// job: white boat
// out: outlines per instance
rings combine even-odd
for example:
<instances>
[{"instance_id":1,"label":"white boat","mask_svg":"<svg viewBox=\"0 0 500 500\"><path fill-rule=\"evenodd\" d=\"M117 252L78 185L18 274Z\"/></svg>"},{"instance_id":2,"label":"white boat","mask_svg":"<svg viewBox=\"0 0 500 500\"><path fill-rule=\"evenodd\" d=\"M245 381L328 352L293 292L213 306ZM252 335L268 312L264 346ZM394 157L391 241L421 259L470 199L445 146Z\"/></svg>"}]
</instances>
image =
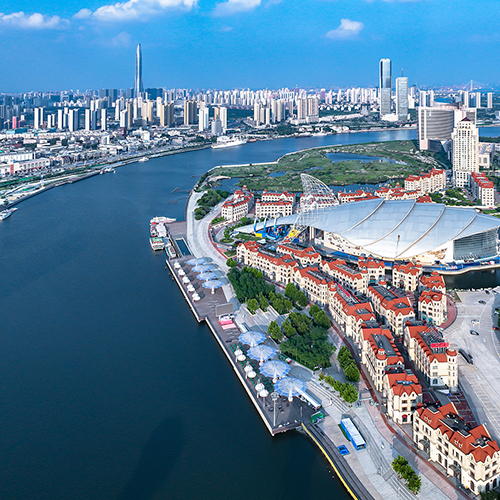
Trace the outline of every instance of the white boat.
<instances>
[{"instance_id":1,"label":"white boat","mask_svg":"<svg viewBox=\"0 0 500 500\"><path fill-rule=\"evenodd\" d=\"M17 209L15 206L14 208L8 209L0 212L0 220L3 220L11 216Z\"/></svg>"},{"instance_id":2,"label":"white boat","mask_svg":"<svg viewBox=\"0 0 500 500\"><path fill-rule=\"evenodd\" d=\"M154 251L163 250L165 246L164 242L162 238L155 237L151 237L149 241L150 241L150 245L151 247Z\"/></svg>"},{"instance_id":3,"label":"white boat","mask_svg":"<svg viewBox=\"0 0 500 500\"><path fill-rule=\"evenodd\" d=\"M150 224L167 223L169 223L176 222L176 218L162 217L154 217L154 218L150 220Z\"/></svg>"},{"instance_id":4,"label":"white boat","mask_svg":"<svg viewBox=\"0 0 500 500\"><path fill-rule=\"evenodd\" d=\"M222 136L217 138L217 142L211 146L214 149L231 147L246 144L248 140L246 137L232 137Z\"/></svg>"},{"instance_id":5,"label":"white boat","mask_svg":"<svg viewBox=\"0 0 500 500\"><path fill-rule=\"evenodd\" d=\"M140 162L144 162L149 161L149 157L143 156L145 157L141 157L138 161Z\"/></svg>"}]
</instances>

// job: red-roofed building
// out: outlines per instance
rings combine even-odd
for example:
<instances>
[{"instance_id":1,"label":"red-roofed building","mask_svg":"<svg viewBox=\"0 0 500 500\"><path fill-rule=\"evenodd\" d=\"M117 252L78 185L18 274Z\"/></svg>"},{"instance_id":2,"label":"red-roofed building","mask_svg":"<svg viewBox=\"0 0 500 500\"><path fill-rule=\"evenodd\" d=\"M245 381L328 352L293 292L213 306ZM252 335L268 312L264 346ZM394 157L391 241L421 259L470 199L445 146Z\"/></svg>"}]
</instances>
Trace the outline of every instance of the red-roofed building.
<instances>
[{"instance_id":1,"label":"red-roofed building","mask_svg":"<svg viewBox=\"0 0 500 500\"><path fill-rule=\"evenodd\" d=\"M291 243L284 244L279 244L276 248L276 252L280 254L285 254L290 255L299 262L303 266L313 265L321 263L321 256L312 246L305 248L300 247Z\"/></svg>"},{"instance_id":2,"label":"red-roofed building","mask_svg":"<svg viewBox=\"0 0 500 500\"><path fill-rule=\"evenodd\" d=\"M367 258L362 256L360 256L358 260L358 266L360 270L366 270L368 275L368 282L377 282L381 279L385 279L385 265L383 261L375 259L371 256Z\"/></svg>"},{"instance_id":3,"label":"red-roofed building","mask_svg":"<svg viewBox=\"0 0 500 500\"><path fill-rule=\"evenodd\" d=\"M367 295L371 300L374 307L375 311L380 317L384 319L385 323L391 327L393 333L398 336L402 336L405 323L410 320L415 318L415 314L408 297L399 297L384 286L380 285L369 285Z\"/></svg>"},{"instance_id":4,"label":"red-roofed building","mask_svg":"<svg viewBox=\"0 0 500 500\"><path fill-rule=\"evenodd\" d=\"M295 194L286 191L284 192L272 192L264 190L261 196L261 201L266 202L275 202L282 201L294 203L295 201Z\"/></svg>"},{"instance_id":5,"label":"red-roofed building","mask_svg":"<svg viewBox=\"0 0 500 500\"><path fill-rule=\"evenodd\" d=\"M227 220L232 222L240 219L248 214L253 207L254 201L254 195L246 189L244 185L242 190L236 190L232 196L223 203L221 211L222 216Z\"/></svg>"},{"instance_id":6,"label":"red-roofed building","mask_svg":"<svg viewBox=\"0 0 500 500\"><path fill-rule=\"evenodd\" d=\"M442 169L433 169L429 172L418 175L410 175L405 181L405 189L418 191L422 194L425 194L442 190L446 188L446 172Z\"/></svg>"},{"instance_id":7,"label":"red-roofed building","mask_svg":"<svg viewBox=\"0 0 500 500\"><path fill-rule=\"evenodd\" d=\"M417 263L407 262L408 263L394 264L392 271L392 278L393 286L409 291L414 291L418 288L419 278L423 272L421 264L418 261Z\"/></svg>"},{"instance_id":8,"label":"red-roofed building","mask_svg":"<svg viewBox=\"0 0 500 500\"><path fill-rule=\"evenodd\" d=\"M251 241L240 244L237 249L237 260L247 266L261 270L266 277L276 282L287 284L292 282L294 271L298 267L298 263L289 255L278 255L263 248L256 242Z\"/></svg>"},{"instance_id":9,"label":"red-roofed building","mask_svg":"<svg viewBox=\"0 0 500 500\"><path fill-rule=\"evenodd\" d=\"M370 193L362 190L358 190L354 191L344 192L340 191L336 194L341 204L346 203L358 201L362 201L379 198Z\"/></svg>"},{"instance_id":10,"label":"red-roofed building","mask_svg":"<svg viewBox=\"0 0 500 500\"><path fill-rule=\"evenodd\" d=\"M500 451L497 442L492 439L484 424L473 428L460 416L452 402L440 407L429 406L416 409L413 420L413 440L419 448L429 454L429 459L441 465L449 476L455 476L460 483L476 495L479 495L481 491L487 491L495 488L499 485L500 465Z\"/></svg>"},{"instance_id":11,"label":"red-roofed building","mask_svg":"<svg viewBox=\"0 0 500 500\"><path fill-rule=\"evenodd\" d=\"M346 336L352 337L356 344L361 344L361 326L366 322L375 320L375 314L372 306L370 302L362 302L353 295L339 285L332 283L330 287L329 304L329 308L333 318L342 329Z\"/></svg>"},{"instance_id":12,"label":"red-roofed building","mask_svg":"<svg viewBox=\"0 0 500 500\"><path fill-rule=\"evenodd\" d=\"M445 342L441 334L433 327L425 325L409 325L405 325L404 334L404 345L407 350L410 359L414 365L427 379L431 387L436 388L447 387L453 392L458 386L458 372L457 351L449 348L449 343Z\"/></svg>"},{"instance_id":13,"label":"red-roofed building","mask_svg":"<svg viewBox=\"0 0 500 500\"><path fill-rule=\"evenodd\" d=\"M469 188L473 197L477 199L481 200L481 204L484 206L493 208L495 205L495 191L493 182L491 182L485 174L480 172L472 172L469 178Z\"/></svg>"},{"instance_id":14,"label":"red-roofed building","mask_svg":"<svg viewBox=\"0 0 500 500\"><path fill-rule=\"evenodd\" d=\"M378 189L374 193L376 197L384 198L387 200L398 200L417 199L421 195L421 191L411 190L405 190L404 188L400 187L398 182L396 187L392 188L388 188L384 187Z\"/></svg>"},{"instance_id":15,"label":"red-roofed building","mask_svg":"<svg viewBox=\"0 0 500 500\"><path fill-rule=\"evenodd\" d=\"M340 283L346 288L351 291L355 291L363 293L366 293L368 285L368 273L366 269L359 269L357 270L350 267L342 260L336 260L328 262L322 260L321 267L324 272L335 278L336 281Z\"/></svg>"},{"instance_id":16,"label":"red-roofed building","mask_svg":"<svg viewBox=\"0 0 500 500\"><path fill-rule=\"evenodd\" d=\"M368 327L362 328L362 353L361 360L366 366L374 387L377 391L382 392L383 390L384 377L387 371L391 368L395 368L399 369L404 367L404 360L394 343L394 339L389 329L386 327L376 326L378 327Z\"/></svg>"},{"instance_id":17,"label":"red-roofed building","mask_svg":"<svg viewBox=\"0 0 500 500\"><path fill-rule=\"evenodd\" d=\"M416 376L409 370L404 370L390 370L386 372L383 378L383 393L387 398L387 412L389 417L397 423L402 424L412 422L412 415L422 401L422 389Z\"/></svg>"},{"instance_id":18,"label":"red-roofed building","mask_svg":"<svg viewBox=\"0 0 500 500\"><path fill-rule=\"evenodd\" d=\"M437 290L423 290L418 299L418 306L419 318L423 321L437 325L441 325L446 321L447 315L447 302L446 295Z\"/></svg>"},{"instance_id":19,"label":"red-roofed building","mask_svg":"<svg viewBox=\"0 0 500 500\"><path fill-rule=\"evenodd\" d=\"M433 271L429 276L422 275L419 280L420 284L419 289L426 289L439 291L444 294L446 293L446 286L443 277L436 272L438 271Z\"/></svg>"},{"instance_id":20,"label":"red-roofed building","mask_svg":"<svg viewBox=\"0 0 500 500\"><path fill-rule=\"evenodd\" d=\"M332 278L324 273L317 267L313 267L309 266L301 269L297 267L294 272L293 280L306 295L307 295L311 302L325 306L329 300L329 287L333 282Z\"/></svg>"},{"instance_id":21,"label":"red-roofed building","mask_svg":"<svg viewBox=\"0 0 500 500\"><path fill-rule=\"evenodd\" d=\"M283 217L287 216L292 215L294 203L291 201L268 201L258 200L255 205L255 216L258 218L262 218L269 217L267 218Z\"/></svg>"}]
</instances>

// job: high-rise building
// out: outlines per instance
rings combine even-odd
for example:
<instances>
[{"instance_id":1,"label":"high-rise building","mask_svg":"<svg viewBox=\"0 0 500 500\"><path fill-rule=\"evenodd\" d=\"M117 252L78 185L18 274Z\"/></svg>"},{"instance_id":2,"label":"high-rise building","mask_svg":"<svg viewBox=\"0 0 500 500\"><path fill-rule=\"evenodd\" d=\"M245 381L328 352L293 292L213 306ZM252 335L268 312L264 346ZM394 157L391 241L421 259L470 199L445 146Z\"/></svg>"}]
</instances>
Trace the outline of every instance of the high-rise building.
<instances>
[{"instance_id":1,"label":"high-rise building","mask_svg":"<svg viewBox=\"0 0 500 500\"><path fill-rule=\"evenodd\" d=\"M79 110L77 109L70 109L68 113L68 128L71 132L75 131L79 129Z\"/></svg>"},{"instance_id":2,"label":"high-rise building","mask_svg":"<svg viewBox=\"0 0 500 500\"><path fill-rule=\"evenodd\" d=\"M143 82L142 77L142 56L141 45L138 43L136 51L135 73L134 90L134 97L138 98L140 94L144 92Z\"/></svg>"},{"instance_id":3,"label":"high-rise building","mask_svg":"<svg viewBox=\"0 0 500 500\"><path fill-rule=\"evenodd\" d=\"M184 125L196 124L197 110L197 103L196 101L192 101L186 100L184 103Z\"/></svg>"},{"instance_id":4,"label":"high-rise building","mask_svg":"<svg viewBox=\"0 0 500 500\"><path fill-rule=\"evenodd\" d=\"M34 129L38 129L42 127L44 122L44 115L43 117L44 110L42 107L38 107L34 109Z\"/></svg>"},{"instance_id":5,"label":"high-rise building","mask_svg":"<svg viewBox=\"0 0 500 500\"><path fill-rule=\"evenodd\" d=\"M408 117L408 77L398 77L396 80L396 111L399 121L406 121Z\"/></svg>"},{"instance_id":6,"label":"high-rise building","mask_svg":"<svg viewBox=\"0 0 500 500\"><path fill-rule=\"evenodd\" d=\"M463 118L457 125L453 131L452 136L452 153L453 181L455 186L462 188L468 186L471 172L479 172L479 166L478 155L479 135L478 130L475 124L467 118Z\"/></svg>"},{"instance_id":7,"label":"high-rise building","mask_svg":"<svg viewBox=\"0 0 500 500\"><path fill-rule=\"evenodd\" d=\"M386 115L391 113L391 104L392 82L392 74L391 63L390 59L381 59L380 62L379 85L380 91L380 115Z\"/></svg>"},{"instance_id":8,"label":"high-rise building","mask_svg":"<svg viewBox=\"0 0 500 500\"><path fill-rule=\"evenodd\" d=\"M481 94L480 92L476 92L475 95L475 107L477 108L481 108Z\"/></svg>"},{"instance_id":9,"label":"high-rise building","mask_svg":"<svg viewBox=\"0 0 500 500\"><path fill-rule=\"evenodd\" d=\"M100 111L100 119L101 131L103 131L107 130L107 108L102 108Z\"/></svg>"},{"instance_id":10,"label":"high-rise building","mask_svg":"<svg viewBox=\"0 0 500 500\"><path fill-rule=\"evenodd\" d=\"M227 108L225 107L220 107L219 110L219 119L220 119L223 132L224 133L226 132L227 128Z\"/></svg>"},{"instance_id":11,"label":"high-rise building","mask_svg":"<svg viewBox=\"0 0 500 500\"><path fill-rule=\"evenodd\" d=\"M464 91L464 92L462 96L462 100L463 106L467 108L470 107L470 96L468 91Z\"/></svg>"},{"instance_id":12,"label":"high-rise building","mask_svg":"<svg viewBox=\"0 0 500 500\"><path fill-rule=\"evenodd\" d=\"M89 109L85 109L85 130L89 131L94 130L96 130L96 111Z\"/></svg>"},{"instance_id":13,"label":"high-rise building","mask_svg":"<svg viewBox=\"0 0 500 500\"><path fill-rule=\"evenodd\" d=\"M432 150L441 149L442 142L450 140L455 124L455 112L456 108L451 107L447 108L443 108L419 106L418 111L418 137L419 149L424 150Z\"/></svg>"},{"instance_id":14,"label":"high-rise building","mask_svg":"<svg viewBox=\"0 0 500 500\"><path fill-rule=\"evenodd\" d=\"M493 94L494 93L491 92L487 93L487 107L488 109L492 109L493 107Z\"/></svg>"}]
</instances>

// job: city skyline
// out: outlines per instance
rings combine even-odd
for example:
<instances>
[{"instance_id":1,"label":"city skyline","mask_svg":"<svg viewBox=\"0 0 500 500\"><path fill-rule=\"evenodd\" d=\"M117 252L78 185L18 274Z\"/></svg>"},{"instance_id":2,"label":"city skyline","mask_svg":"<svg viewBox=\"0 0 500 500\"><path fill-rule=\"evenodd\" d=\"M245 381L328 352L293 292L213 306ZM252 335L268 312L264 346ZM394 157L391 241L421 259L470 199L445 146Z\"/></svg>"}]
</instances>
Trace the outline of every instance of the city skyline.
<instances>
[{"instance_id":1,"label":"city skyline","mask_svg":"<svg viewBox=\"0 0 500 500\"><path fill-rule=\"evenodd\" d=\"M225 2L186 0L133 0L111 4L96 0L88 4L21 0L15 8L5 5L0 9L0 28L3 34L16 40L5 48L4 66L12 69L0 76L0 93L71 88L133 88L133 47L140 43L146 56L143 62L144 87L229 88L233 87L355 86L375 86L378 81L377 61L384 57L392 59L394 75L403 67L411 82L418 85L461 84L473 79L485 84L500 84L500 75L486 54L499 38L495 31L495 20L500 11L498 3L486 0L476 2L474 11L466 10L469 4L462 0L434 2L430 0L340 2L313 0L296 5L286 1L230 0ZM461 58L447 57L450 52L442 48L453 49Z\"/></svg>"}]
</instances>

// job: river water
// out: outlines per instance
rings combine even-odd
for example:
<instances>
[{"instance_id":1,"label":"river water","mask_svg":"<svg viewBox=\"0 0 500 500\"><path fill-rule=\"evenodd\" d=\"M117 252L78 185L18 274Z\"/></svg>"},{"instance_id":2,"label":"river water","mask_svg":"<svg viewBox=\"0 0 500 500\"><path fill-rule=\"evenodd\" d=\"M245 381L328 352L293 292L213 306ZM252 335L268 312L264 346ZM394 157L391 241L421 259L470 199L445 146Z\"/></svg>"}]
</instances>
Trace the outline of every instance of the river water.
<instances>
[{"instance_id":1,"label":"river water","mask_svg":"<svg viewBox=\"0 0 500 500\"><path fill-rule=\"evenodd\" d=\"M415 138L414 130L271 141L222 150L206 150L168 156L119 168L115 172L52 190L21 203L17 212L0 224L0 264L2 283L0 338L0 479L2 500L34 499L119 499L252 499L259 498L296 499L328 497L344 500L348 496L312 443L297 432L271 438L208 329L198 324L164 267L164 255L151 252L148 242L148 222L155 214L183 218L187 192L202 173L215 165L271 161L287 152L320 145Z\"/></svg>"}]
</instances>

